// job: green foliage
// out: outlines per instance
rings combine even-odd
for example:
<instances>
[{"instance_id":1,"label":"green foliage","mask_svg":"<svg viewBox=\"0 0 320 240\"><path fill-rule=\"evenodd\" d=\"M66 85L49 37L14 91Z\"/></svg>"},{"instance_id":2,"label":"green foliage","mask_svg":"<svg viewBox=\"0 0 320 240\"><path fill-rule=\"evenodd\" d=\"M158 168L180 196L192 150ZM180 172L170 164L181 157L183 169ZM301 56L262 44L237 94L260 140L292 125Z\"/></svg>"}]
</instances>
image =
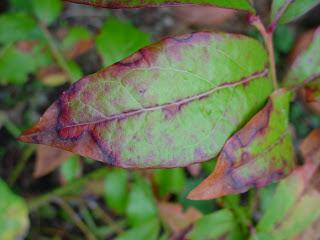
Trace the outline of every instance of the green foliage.
<instances>
[{"instance_id":1,"label":"green foliage","mask_svg":"<svg viewBox=\"0 0 320 240\"><path fill-rule=\"evenodd\" d=\"M297 26L276 25L291 21L301 16L320 1L273 0L270 25L250 34L259 40L236 34L202 32L167 38L149 46L153 36L138 29L131 22L108 16L144 16L145 12L121 12L80 8L87 16L77 16L78 9L69 3L64 9L62 0L9 0L9 7L0 17L0 135L0 167L2 176L16 192L26 197L28 202L14 194L4 181L0 179L0 239L62 239L67 238L82 239L151 240L186 239L190 240L219 239L237 240L246 239L258 240L317 239L317 231L320 221L320 199L318 169L320 130L300 146L300 167L295 166L291 132L295 143L301 142L310 130L320 126L320 104L319 39L319 28L305 37L305 46L294 46ZM62 93L60 98L50 106L39 123L19 138L25 141L53 145L103 162L84 161L75 155L60 165L59 173L34 180L28 172L33 165L34 147L15 143L21 128L28 126L58 93ZM153 7L183 4L211 5L244 10L253 14L252 1L205 0L151 1L75 0L80 3L111 8ZM278 63L278 72L288 69L286 78L279 81L286 90L272 86L272 64L274 60ZM253 187L261 187L288 175L294 166L294 172L279 183L245 193L217 198L224 195L244 192ZM193 201L186 198L191 190L199 184L204 187L191 198L195 199L218 198L210 201ZM125 168L144 168L139 171L104 167L105 162ZM178 22L167 32L181 32L187 29ZM57 149L49 158L56 162L60 159L61 150ZM194 172L188 167L195 162L201 167ZM157 169L143 169L158 167L185 167L189 168ZM288 68L286 56L290 54L293 64ZM110 66L94 74L84 77L103 66ZM272 40L276 59L272 58L270 46ZM259 17L251 14L249 19L259 23ZM297 90L298 96L290 106L291 97ZM295 128L289 128L288 113ZM170 205L166 213L162 205ZM37 221L41 221L41 228L37 229ZM31 214L29 225L28 210Z\"/></svg>"},{"instance_id":2,"label":"green foliage","mask_svg":"<svg viewBox=\"0 0 320 240\"><path fill-rule=\"evenodd\" d=\"M135 239L144 240L157 240L158 235L159 231L159 223L157 219L151 219L138 226L134 227L128 231L120 235L120 236L115 239L117 240L131 240Z\"/></svg>"},{"instance_id":3,"label":"green foliage","mask_svg":"<svg viewBox=\"0 0 320 240\"><path fill-rule=\"evenodd\" d=\"M284 13L280 16L280 23L284 24L294 20L304 14L309 10L319 3L319 1L317 0L273 0L272 9L272 14L271 12L272 19L274 19L279 16L280 13L283 7L285 9Z\"/></svg>"},{"instance_id":4,"label":"green foliage","mask_svg":"<svg viewBox=\"0 0 320 240\"><path fill-rule=\"evenodd\" d=\"M171 193L180 194L184 187L185 186L186 178L184 170L180 168L175 168L177 169L163 169L155 170L154 175L155 182L158 184L160 195L163 196L169 193Z\"/></svg>"},{"instance_id":5,"label":"green foliage","mask_svg":"<svg viewBox=\"0 0 320 240\"><path fill-rule=\"evenodd\" d=\"M137 226L151 220L157 216L157 208L155 202L150 185L144 179L137 175L135 182L132 184L128 199L128 204L126 210L126 214L128 218L129 223L133 226Z\"/></svg>"},{"instance_id":6,"label":"green foliage","mask_svg":"<svg viewBox=\"0 0 320 240\"><path fill-rule=\"evenodd\" d=\"M119 213L124 213L127 205L128 199L128 172L124 170L120 169L115 169L109 173L108 174L105 178L104 183L104 198L108 206L112 209Z\"/></svg>"},{"instance_id":7,"label":"green foliage","mask_svg":"<svg viewBox=\"0 0 320 240\"><path fill-rule=\"evenodd\" d=\"M105 66L108 66L132 54L141 48L146 46L146 45L150 44L150 35L141 31L128 22L121 21L113 17L108 18L102 27L99 34L96 39L96 44L98 51L102 58ZM128 41L128 36L130 36L130 41Z\"/></svg>"},{"instance_id":8,"label":"green foliage","mask_svg":"<svg viewBox=\"0 0 320 240\"><path fill-rule=\"evenodd\" d=\"M81 174L82 169L81 168L79 156L74 155L72 156L61 164L60 170L62 177L65 182L68 182L73 180L80 176Z\"/></svg>"},{"instance_id":9,"label":"green foliage","mask_svg":"<svg viewBox=\"0 0 320 240\"><path fill-rule=\"evenodd\" d=\"M23 40L25 40L29 39L31 34L35 31L36 27L36 22L31 16L26 14L27 13L20 12L18 13L11 13L0 15L0 43L5 44L12 44L19 40L25 39Z\"/></svg>"},{"instance_id":10,"label":"green foliage","mask_svg":"<svg viewBox=\"0 0 320 240\"><path fill-rule=\"evenodd\" d=\"M191 240L216 239L220 239L220 237L228 235L236 228L236 223L233 215L231 211L224 209L225 210L220 210L213 213L205 216L196 222L194 226L190 232L188 234L187 238Z\"/></svg>"},{"instance_id":11,"label":"green foliage","mask_svg":"<svg viewBox=\"0 0 320 240\"><path fill-rule=\"evenodd\" d=\"M34 12L38 19L48 25L52 24L55 20L56 21L61 12L62 8L62 2L59 0L32 0L32 1Z\"/></svg>"},{"instance_id":12,"label":"green foliage","mask_svg":"<svg viewBox=\"0 0 320 240\"><path fill-rule=\"evenodd\" d=\"M24 200L20 197L14 194L7 185L1 178L0 180L0 194L1 198L0 201L0 239L8 240L15 239L22 239L25 235L29 227L28 209Z\"/></svg>"}]
</instances>

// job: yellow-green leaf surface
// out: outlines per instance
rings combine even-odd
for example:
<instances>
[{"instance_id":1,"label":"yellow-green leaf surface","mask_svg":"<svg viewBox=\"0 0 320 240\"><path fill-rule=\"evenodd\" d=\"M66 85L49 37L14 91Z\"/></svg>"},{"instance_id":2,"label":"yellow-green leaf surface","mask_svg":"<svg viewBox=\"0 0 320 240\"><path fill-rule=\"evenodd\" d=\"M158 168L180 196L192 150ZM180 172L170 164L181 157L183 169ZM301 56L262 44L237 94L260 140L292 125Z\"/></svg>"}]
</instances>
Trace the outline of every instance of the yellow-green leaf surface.
<instances>
[{"instance_id":1,"label":"yellow-green leaf surface","mask_svg":"<svg viewBox=\"0 0 320 240\"><path fill-rule=\"evenodd\" d=\"M0 212L1 210L0 219L0 239L6 240L17 239L23 239L28 229L29 225L28 210L26 204L23 199L11 192L11 191L7 185L4 181L0 179Z\"/></svg>"},{"instance_id":2,"label":"yellow-green leaf surface","mask_svg":"<svg viewBox=\"0 0 320 240\"><path fill-rule=\"evenodd\" d=\"M320 148L320 129L316 129L304 140L301 146L302 154L305 160L305 164L297 169L286 179L279 184L273 197L269 204L269 206L259 222L256 230L257 234L251 237L252 240L268 239L281 240L294 239L301 233L308 228L312 226L313 223L320 219L320 194L318 189L311 183L315 182L319 182L319 178Z\"/></svg>"},{"instance_id":3,"label":"yellow-green leaf surface","mask_svg":"<svg viewBox=\"0 0 320 240\"><path fill-rule=\"evenodd\" d=\"M135 0L131 1L121 0L68 0L66 1L82 4L90 5L98 7L113 8L132 8L149 7L170 6L186 4L201 5L211 5L219 7L227 8L231 8L254 12L254 10L250 4L248 0L193 0L195 1L189 0L174 0L176 1L170 0Z\"/></svg>"},{"instance_id":4,"label":"yellow-green leaf surface","mask_svg":"<svg viewBox=\"0 0 320 240\"><path fill-rule=\"evenodd\" d=\"M217 165L212 174L190 193L189 198L199 200L217 198L229 194L236 194L244 192L253 187L262 187L273 181L279 180L290 173L294 165L294 154L291 136L288 130L288 123L289 103L292 95L281 88L272 94L269 101L265 107L259 112L238 132L229 139L225 145L218 159Z\"/></svg>"},{"instance_id":5,"label":"yellow-green leaf surface","mask_svg":"<svg viewBox=\"0 0 320 240\"><path fill-rule=\"evenodd\" d=\"M315 6L320 3L320 1L318 0L273 0L272 9L272 19L274 22L278 22L278 21L283 24L291 21L301 16Z\"/></svg>"},{"instance_id":6,"label":"yellow-green leaf surface","mask_svg":"<svg viewBox=\"0 0 320 240\"><path fill-rule=\"evenodd\" d=\"M170 167L185 166L193 163L206 161L215 157L232 134L262 107L272 91L272 84L269 78L266 50L255 40L242 35L201 32L168 38L142 49L125 59L95 74L86 77L75 83L52 104L37 124L22 135L19 140L34 143L40 143L61 148L114 165L130 168Z\"/></svg>"}]
</instances>

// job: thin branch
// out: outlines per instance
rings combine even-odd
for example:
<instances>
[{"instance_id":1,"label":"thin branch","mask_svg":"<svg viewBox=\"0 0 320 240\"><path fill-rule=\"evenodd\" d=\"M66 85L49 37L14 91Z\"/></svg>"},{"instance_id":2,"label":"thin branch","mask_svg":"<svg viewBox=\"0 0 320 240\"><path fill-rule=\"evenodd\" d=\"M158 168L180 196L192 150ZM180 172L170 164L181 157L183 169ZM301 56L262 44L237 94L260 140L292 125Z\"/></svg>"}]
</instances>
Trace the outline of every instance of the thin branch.
<instances>
[{"instance_id":1,"label":"thin branch","mask_svg":"<svg viewBox=\"0 0 320 240\"><path fill-rule=\"evenodd\" d=\"M265 45L267 49L268 53L270 68L271 76L273 83L274 88L277 89L278 89L279 86L278 85L276 73L276 67L274 54L273 39L273 32L271 31L267 31L260 18L261 17L259 17L255 15L251 15L250 17L249 15L249 20L250 24L254 26L260 33L262 36L264 40Z\"/></svg>"},{"instance_id":2,"label":"thin branch","mask_svg":"<svg viewBox=\"0 0 320 240\"><path fill-rule=\"evenodd\" d=\"M90 209L92 209L96 215L100 217L101 219L102 220L114 230L114 232L115 232L120 235L121 234L123 233L123 229L119 226L117 224L96 202L90 201L88 205L89 205Z\"/></svg>"},{"instance_id":3,"label":"thin branch","mask_svg":"<svg viewBox=\"0 0 320 240\"><path fill-rule=\"evenodd\" d=\"M70 217L73 221L76 226L81 230L88 240L94 240L96 239L94 235L90 231L89 229L81 219L78 215L69 205L69 204L62 199L60 198L56 198L55 201Z\"/></svg>"},{"instance_id":4,"label":"thin branch","mask_svg":"<svg viewBox=\"0 0 320 240\"><path fill-rule=\"evenodd\" d=\"M280 19L288 8L289 6L293 1L294 0L286 0L286 1L280 8L276 14L272 22L268 27L268 32L273 32L277 26Z\"/></svg>"},{"instance_id":5,"label":"thin branch","mask_svg":"<svg viewBox=\"0 0 320 240\"><path fill-rule=\"evenodd\" d=\"M45 37L48 43L49 48L53 56L57 62L58 64L68 76L68 77L71 82L75 82L77 79L74 78L73 75L72 71L69 66L66 60L63 55L60 51L53 38L47 27L47 26L42 23L39 23L39 26Z\"/></svg>"},{"instance_id":6,"label":"thin branch","mask_svg":"<svg viewBox=\"0 0 320 240\"><path fill-rule=\"evenodd\" d=\"M103 167L100 168L82 177L81 177L70 182L66 185L59 187L52 191L33 199L29 200L28 203L29 210L32 211L44 204L51 201L57 197L60 197L69 193L73 192L78 189L83 185L92 180L100 179L100 178L104 177L108 170L107 168Z\"/></svg>"},{"instance_id":7,"label":"thin branch","mask_svg":"<svg viewBox=\"0 0 320 240\"><path fill-rule=\"evenodd\" d=\"M31 156L34 152L35 150L35 146L33 145L29 145L25 147L22 152L20 158L17 163L15 167L9 177L8 182L10 186L14 185L14 184L17 180L18 179Z\"/></svg>"}]
</instances>

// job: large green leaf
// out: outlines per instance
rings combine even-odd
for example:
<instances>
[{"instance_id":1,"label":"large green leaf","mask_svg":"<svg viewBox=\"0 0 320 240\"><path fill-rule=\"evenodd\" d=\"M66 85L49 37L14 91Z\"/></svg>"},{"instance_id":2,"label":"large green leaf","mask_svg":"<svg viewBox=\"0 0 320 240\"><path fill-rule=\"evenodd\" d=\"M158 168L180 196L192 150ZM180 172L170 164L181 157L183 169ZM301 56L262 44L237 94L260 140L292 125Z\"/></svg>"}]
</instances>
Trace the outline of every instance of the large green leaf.
<instances>
[{"instance_id":1,"label":"large green leaf","mask_svg":"<svg viewBox=\"0 0 320 240\"><path fill-rule=\"evenodd\" d=\"M320 143L320 129L315 129L304 141L301 145L302 153L305 159L305 164L297 169L286 179L279 184L266 212L265 213L260 220L256 229L257 235L252 236L252 240L257 239L271 239L280 240L293 239L303 231L312 226L313 223L320 219L320 195L318 187L313 184L313 182L319 182L319 175L320 153L319 149Z\"/></svg>"},{"instance_id":2,"label":"large green leaf","mask_svg":"<svg viewBox=\"0 0 320 240\"><path fill-rule=\"evenodd\" d=\"M249 11L254 13L254 10L249 3L248 0L236 0L238 1L230 0L175 0L177 1L169 0L143 0L145 1L139 0L127 1L121 0L123 1L109 0L68 0L66 1L77 3L91 5L99 7L112 8L126 8L149 7L155 7L164 5L169 6L185 4L204 5L213 5L218 7L231 8Z\"/></svg>"},{"instance_id":3,"label":"large green leaf","mask_svg":"<svg viewBox=\"0 0 320 240\"><path fill-rule=\"evenodd\" d=\"M22 239L25 235L28 229L29 225L28 211L27 206L23 199L11 192L11 191L4 181L0 179L0 197L1 195L0 202L0 239L8 240L15 239Z\"/></svg>"},{"instance_id":4,"label":"large green leaf","mask_svg":"<svg viewBox=\"0 0 320 240\"><path fill-rule=\"evenodd\" d=\"M150 44L150 35L141 31L133 26L128 22L124 22L119 20L115 18L109 18L102 27L99 34L96 39L96 45L99 53L102 57L105 66L110 65L126 57L135 52L139 49L146 46L146 45ZM130 40L128 42L128 36L130 36Z\"/></svg>"},{"instance_id":5,"label":"large green leaf","mask_svg":"<svg viewBox=\"0 0 320 240\"><path fill-rule=\"evenodd\" d=\"M268 77L267 54L263 47L255 40L241 35L202 32L167 38L141 50L127 58L97 73L82 79L70 87L45 113L38 124L24 133L20 140L28 142L46 144L62 148L98 160L114 165L130 168L163 167L185 166L194 163L209 160L216 156L228 138L256 112L264 104L272 90L272 83Z\"/></svg>"},{"instance_id":6,"label":"large green leaf","mask_svg":"<svg viewBox=\"0 0 320 240\"><path fill-rule=\"evenodd\" d=\"M291 21L299 17L304 14L320 2L319 0L273 0L272 9L272 13L271 13L273 21L276 22L280 21L279 22L283 24Z\"/></svg>"},{"instance_id":7,"label":"large green leaf","mask_svg":"<svg viewBox=\"0 0 320 240\"><path fill-rule=\"evenodd\" d=\"M218 159L216 167L212 174L190 193L189 198L194 199L208 199L217 198L229 194L235 194L244 192L253 187L262 187L274 181L281 179L290 173L294 165L294 154L291 136L289 132L288 125L289 103L292 95L281 88L272 94L269 101L265 107L259 112L238 132L229 139L225 145Z\"/></svg>"},{"instance_id":8,"label":"large green leaf","mask_svg":"<svg viewBox=\"0 0 320 240\"><path fill-rule=\"evenodd\" d=\"M309 44L300 53L296 58L290 68L285 78L284 85L286 87L293 88L299 86L303 84L307 84L319 78L320 78L320 67L319 69L320 61L320 55L316 54L320 48L320 26L313 34L312 38Z\"/></svg>"}]
</instances>

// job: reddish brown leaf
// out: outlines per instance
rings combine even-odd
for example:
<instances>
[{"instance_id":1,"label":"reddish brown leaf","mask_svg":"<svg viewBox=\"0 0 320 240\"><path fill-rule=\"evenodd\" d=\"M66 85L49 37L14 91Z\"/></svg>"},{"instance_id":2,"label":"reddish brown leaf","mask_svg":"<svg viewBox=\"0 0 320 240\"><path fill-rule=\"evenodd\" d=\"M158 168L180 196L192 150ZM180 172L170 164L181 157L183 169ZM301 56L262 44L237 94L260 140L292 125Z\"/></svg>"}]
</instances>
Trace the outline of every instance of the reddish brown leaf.
<instances>
[{"instance_id":1,"label":"reddish brown leaf","mask_svg":"<svg viewBox=\"0 0 320 240\"><path fill-rule=\"evenodd\" d=\"M94 46L94 40L92 39L84 39L86 40L81 40L77 42L67 51L66 52L66 57L70 59L75 58L80 55L87 52L89 50Z\"/></svg>"},{"instance_id":2,"label":"reddish brown leaf","mask_svg":"<svg viewBox=\"0 0 320 240\"><path fill-rule=\"evenodd\" d=\"M289 103L291 95L282 88L272 94L266 106L259 112L238 132L229 139L223 148L217 162L217 166L211 175L189 194L189 199L206 199L217 198L229 194L236 194L244 192L253 187L262 187L274 181L281 179L291 172L294 164L293 146L290 134L288 130L288 119Z\"/></svg>"},{"instance_id":3,"label":"reddish brown leaf","mask_svg":"<svg viewBox=\"0 0 320 240\"><path fill-rule=\"evenodd\" d=\"M235 16L236 11L231 9L226 9L214 7L202 6L184 6L176 9L176 16L177 18L185 23L192 25L204 25L208 26L209 25L217 25L221 24L226 21Z\"/></svg>"},{"instance_id":4,"label":"reddish brown leaf","mask_svg":"<svg viewBox=\"0 0 320 240\"><path fill-rule=\"evenodd\" d=\"M46 175L54 170L58 167L59 167L61 163L68 159L72 154L72 153L59 149L56 148L43 145L38 145L36 156L36 160L35 169L32 175L36 178L42 177L42 176Z\"/></svg>"},{"instance_id":5,"label":"reddish brown leaf","mask_svg":"<svg viewBox=\"0 0 320 240\"><path fill-rule=\"evenodd\" d=\"M195 222L202 217L202 215L199 211L192 207L189 208L185 211L183 211L183 208L181 204L162 202L161 201L158 205L160 217L167 225L169 225L172 230L176 235L186 229Z\"/></svg>"}]
</instances>

